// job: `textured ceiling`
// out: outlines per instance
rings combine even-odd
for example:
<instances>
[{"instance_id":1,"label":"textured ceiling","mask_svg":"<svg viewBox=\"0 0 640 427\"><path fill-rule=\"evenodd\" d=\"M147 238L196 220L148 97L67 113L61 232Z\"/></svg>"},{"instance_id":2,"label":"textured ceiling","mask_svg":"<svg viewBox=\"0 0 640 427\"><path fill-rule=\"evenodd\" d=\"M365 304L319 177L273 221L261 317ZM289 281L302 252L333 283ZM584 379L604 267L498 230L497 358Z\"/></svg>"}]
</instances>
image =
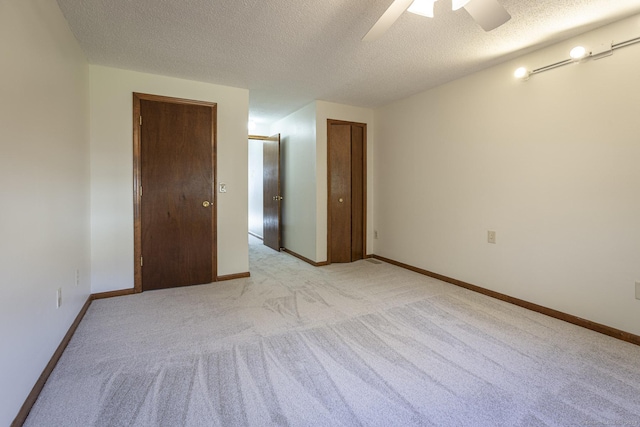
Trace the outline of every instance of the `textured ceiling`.
<instances>
[{"instance_id":1,"label":"textured ceiling","mask_svg":"<svg viewBox=\"0 0 640 427\"><path fill-rule=\"evenodd\" d=\"M640 12L640 0L499 0L513 17L506 24L489 33L483 31L463 8L453 13L450 0L437 0L434 20L405 12L380 40L362 43L362 38L390 4L390 0L85 0L58 0L59 5L90 63L250 89L250 118L258 122L268 122L282 117L316 99L372 108L384 105L616 20Z\"/></svg>"}]
</instances>

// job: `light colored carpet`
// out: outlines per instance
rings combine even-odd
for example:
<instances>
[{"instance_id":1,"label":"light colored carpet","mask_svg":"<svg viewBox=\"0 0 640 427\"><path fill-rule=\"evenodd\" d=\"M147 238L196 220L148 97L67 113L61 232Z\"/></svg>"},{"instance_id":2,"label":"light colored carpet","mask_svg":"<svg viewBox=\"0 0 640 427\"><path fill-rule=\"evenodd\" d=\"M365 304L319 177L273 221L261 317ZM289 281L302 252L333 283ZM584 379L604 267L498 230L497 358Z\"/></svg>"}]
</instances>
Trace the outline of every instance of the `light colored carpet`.
<instances>
[{"instance_id":1,"label":"light colored carpet","mask_svg":"<svg viewBox=\"0 0 640 427\"><path fill-rule=\"evenodd\" d=\"M93 302L32 410L25 426L471 426L640 426L640 347L618 340L383 263L366 261L315 268L285 254L272 251L251 237L251 278L178 289L161 290Z\"/></svg>"}]
</instances>

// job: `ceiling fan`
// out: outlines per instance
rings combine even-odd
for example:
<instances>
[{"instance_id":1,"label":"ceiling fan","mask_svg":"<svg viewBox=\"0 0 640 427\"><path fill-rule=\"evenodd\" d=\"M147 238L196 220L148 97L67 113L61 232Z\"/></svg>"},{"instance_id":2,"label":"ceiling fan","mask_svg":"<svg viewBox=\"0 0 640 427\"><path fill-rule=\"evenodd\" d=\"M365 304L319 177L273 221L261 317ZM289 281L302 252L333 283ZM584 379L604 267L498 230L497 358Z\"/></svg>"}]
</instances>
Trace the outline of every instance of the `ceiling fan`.
<instances>
[{"instance_id":1,"label":"ceiling fan","mask_svg":"<svg viewBox=\"0 0 640 427\"><path fill-rule=\"evenodd\" d=\"M372 41L377 39L382 36L405 11L407 11L429 17L433 17L434 5L437 0L394 0L388 8L362 39L364 41ZM452 0L452 7L453 11L464 8L481 27L486 31L490 31L500 26L509 20L511 16L497 0Z\"/></svg>"}]
</instances>

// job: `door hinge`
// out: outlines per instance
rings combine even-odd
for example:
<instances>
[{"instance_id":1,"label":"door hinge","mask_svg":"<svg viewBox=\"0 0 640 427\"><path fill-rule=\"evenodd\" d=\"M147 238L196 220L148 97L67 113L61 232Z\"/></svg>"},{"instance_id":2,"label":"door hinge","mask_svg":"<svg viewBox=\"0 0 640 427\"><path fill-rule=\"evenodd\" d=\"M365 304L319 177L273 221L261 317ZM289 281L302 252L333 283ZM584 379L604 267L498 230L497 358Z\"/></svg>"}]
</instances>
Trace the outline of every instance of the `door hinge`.
<instances>
[{"instance_id":1,"label":"door hinge","mask_svg":"<svg viewBox=\"0 0 640 427\"><path fill-rule=\"evenodd\" d=\"M143 188L144 187L140 186L139 191L140 197L142 197L143 193Z\"/></svg>"},{"instance_id":2,"label":"door hinge","mask_svg":"<svg viewBox=\"0 0 640 427\"><path fill-rule=\"evenodd\" d=\"M142 268L143 264L143 257L140 257L140 265Z\"/></svg>"},{"instance_id":3,"label":"door hinge","mask_svg":"<svg viewBox=\"0 0 640 427\"><path fill-rule=\"evenodd\" d=\"M142 126L142 116L139 116L139 125Z\"/></svg>"}]
</instances>

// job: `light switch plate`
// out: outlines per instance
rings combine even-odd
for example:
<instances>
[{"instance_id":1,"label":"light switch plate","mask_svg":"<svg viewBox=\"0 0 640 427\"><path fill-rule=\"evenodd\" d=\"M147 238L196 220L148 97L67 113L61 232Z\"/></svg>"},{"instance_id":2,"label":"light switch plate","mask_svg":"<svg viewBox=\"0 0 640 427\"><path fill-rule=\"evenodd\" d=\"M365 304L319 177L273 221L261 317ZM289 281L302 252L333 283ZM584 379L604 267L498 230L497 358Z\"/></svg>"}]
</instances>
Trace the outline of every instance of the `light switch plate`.
<instances>
[{"instance_id":1,"label":"light switch plate","mask_svg":"<svg viewBox=\"0 0 640 427\"><path fill-rule=\"evenodd\" d=\"M222 193L226 193L227 191L226 184L224 183L220 183L219 186L219 192Z\"/></svg>"}]
</instances>

